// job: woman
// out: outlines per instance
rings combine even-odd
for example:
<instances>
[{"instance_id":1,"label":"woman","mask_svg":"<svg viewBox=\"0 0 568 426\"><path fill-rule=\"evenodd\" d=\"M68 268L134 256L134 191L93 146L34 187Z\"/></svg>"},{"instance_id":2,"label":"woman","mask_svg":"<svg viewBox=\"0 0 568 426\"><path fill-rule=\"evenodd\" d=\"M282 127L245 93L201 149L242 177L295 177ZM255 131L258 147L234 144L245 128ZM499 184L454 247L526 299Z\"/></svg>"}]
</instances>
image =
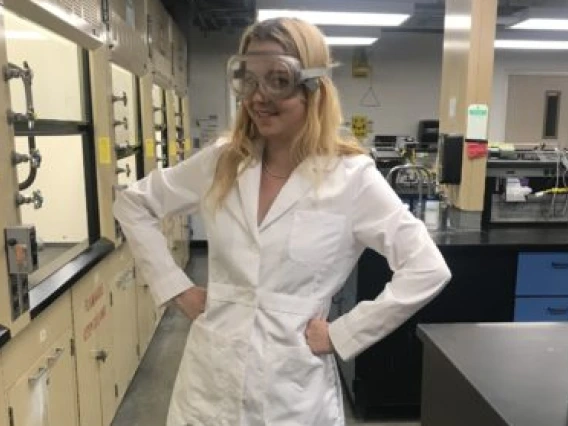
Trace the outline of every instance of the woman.
<instances>
[{"instance_id":1,"label":"woman","mask_svg":"<svg viewBox=\"0 0 568 426\"><path fill-rule=\"evenodd\" d=\"M338 137L341 116L337 94L329 77L330 57L323 36L316 27L295 19L278 19L255 24L243 36L239 55L229 61L228 77L242 104L232 135L173 168L155 172L123 191L114 208L136 260L159 305L173 300L193 322L174 389L167 422L168 426L245 426L344 426L341 388L332 352L344 359L352 358L399 326L438 293L450 278L449 270L422 223L414 219L357 144ZM173 261L159 227L159 220L168 215L199 211L204 215L209 243L209 279L207 291L194 286ZM329 325L326 321L332 296L340 289L366 246L385 256L394 272L393 279L375 301L365 301Z\"/></svg>"}]
</instances>

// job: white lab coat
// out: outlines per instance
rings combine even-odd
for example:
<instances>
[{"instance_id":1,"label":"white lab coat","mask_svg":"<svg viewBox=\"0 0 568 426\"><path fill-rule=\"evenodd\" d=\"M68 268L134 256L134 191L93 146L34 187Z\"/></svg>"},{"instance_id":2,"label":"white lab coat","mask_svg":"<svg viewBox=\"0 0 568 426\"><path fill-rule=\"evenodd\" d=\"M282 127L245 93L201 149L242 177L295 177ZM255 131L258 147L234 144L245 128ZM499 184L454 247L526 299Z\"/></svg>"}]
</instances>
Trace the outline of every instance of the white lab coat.
<instances>
[{"instance_id":1,"label":"white lab coat","mask_svg":"<svg viewBox=\"0 0 568 426\"><path fill-rule=\"evenodd\" d=\"M209 277L206 310L192 325L174 389L167 421L167 426L345 426L340 385L334 356L313 356L306 342L304 332L310 318L327 318L332 296L341 288L365 247L370 247L385 256L394 272L392 280L374 301L361 302L351 311L330 324L330 337L336 352L343 359L352 358L396 328L436 295L450 278L449 270L423 224L411 215L377 170L372 160L364 155L341 158L327 165L323 181L316 186L312 171L323 163L317 159L304 161L290 176L261 224L256 226L261 166L256 163L244 169L223 208L214 215L207 212L202 202L211 184L218 156L225 143L219 142L174 167L154 172L122 192L115 203L114 214L121 224L136 260L159 305L193 285L169 254L166 242L159 229L159 219L171 214L188 213L201 209L207 228L209 247Z\"/></svg>"}]
</instances>

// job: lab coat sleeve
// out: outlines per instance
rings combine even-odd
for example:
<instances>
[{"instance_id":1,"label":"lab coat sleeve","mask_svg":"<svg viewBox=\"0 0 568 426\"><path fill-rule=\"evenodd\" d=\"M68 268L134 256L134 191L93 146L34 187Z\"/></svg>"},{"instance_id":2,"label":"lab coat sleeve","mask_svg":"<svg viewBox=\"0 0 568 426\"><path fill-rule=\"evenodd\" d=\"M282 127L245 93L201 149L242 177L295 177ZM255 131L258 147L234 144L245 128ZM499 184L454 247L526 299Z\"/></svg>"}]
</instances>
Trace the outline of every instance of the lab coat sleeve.
<instances>
[{"instance_id":1,"label":"lab coat sleeve","mask_svg":"<svg viewBox=\"0 0 568 426\"><path fill-rule=\"evenodd\" d=\"M160 221L167 216L179 214L191 214L197 210L212 181L217 159L223 142L216 142L183 162L171 168L152 171L148 176L134 183L119 193L113 207L114 216L119 222L142 276L149 285L155 301L158 305L162 305L174 297L193 286L193 284L184 272L175 262L168 248L167 241L160 228Z\"/></svg>"},{"instance_id":2,"label":"lab coat sleeve","mask_svg":"<svg viewBox=\"0 0 568 426\"><path fill-rule=\"evenodd\" d=\"M352 226L353 236L359 243L376 251L386 258L391 269L394 273L392 279L375 300L361 302L350 311L331 323L329 329L330 338L336 352L344 360L352 358L393 331L437 295L451 278L450 272L440 252L430 237L424 224L411 214L376 168L373 162L368 161L359 175L359 184L354 192Z\"/></svg>"}]
</instances>

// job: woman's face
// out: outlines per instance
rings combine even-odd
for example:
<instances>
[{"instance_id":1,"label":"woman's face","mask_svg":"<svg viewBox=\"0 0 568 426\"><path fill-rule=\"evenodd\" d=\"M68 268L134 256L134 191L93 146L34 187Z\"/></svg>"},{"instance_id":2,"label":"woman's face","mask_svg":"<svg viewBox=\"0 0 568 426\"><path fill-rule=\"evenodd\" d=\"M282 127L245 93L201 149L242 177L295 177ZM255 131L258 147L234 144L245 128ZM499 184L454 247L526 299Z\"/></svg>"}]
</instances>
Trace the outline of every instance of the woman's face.
<instances>
[{"instance_id":1,"label":"woman's face","mask_svg":"<svg viewBox=\"0 0 568 426\"><path fill-rule=\"evenodd\" d=\"M287 143L291 142L303 126L306 115L306 102L303 90L297 90L291 97L279 100L269 97L258 88L253 94L243 100L244 105L256 126L261 136L265 138L268 142ZM248 47L246 54L273 53L271 54L285 54L284 50L278 43L269 41L252 41ZM250 66L255 75L260 76L266 75L267 62L260 57L252 61Z\"/></svg>"}]
</instances>

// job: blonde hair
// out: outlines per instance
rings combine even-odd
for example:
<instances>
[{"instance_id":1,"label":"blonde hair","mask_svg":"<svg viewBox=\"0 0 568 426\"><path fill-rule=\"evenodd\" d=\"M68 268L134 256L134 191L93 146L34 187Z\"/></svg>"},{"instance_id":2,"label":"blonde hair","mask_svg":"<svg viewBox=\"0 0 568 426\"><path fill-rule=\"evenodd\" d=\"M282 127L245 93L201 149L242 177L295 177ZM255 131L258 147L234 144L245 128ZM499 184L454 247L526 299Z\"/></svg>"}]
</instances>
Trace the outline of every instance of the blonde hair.
<instances>
[{"instance_id":1,"label":"blonde hair","mask_svg":"<svg viewBox=\"0 0 568 426\"><path fill-rule=\"evenodd\" d=\"M319 156L332 157L361 154L365 152L355 139L348 139L340 136L339 131L342 115L337 91L329 76L320 77L318 90L313 91L305 90L307 111L305 121L301 130L291 145L290 155L295 167L308 157ZM317 27L298 19L279 18L254 24L246 30L242 36L239 53L245 55L251 41L273 41L279 43L287 54L298 58L304 68L331 67L330 54L323 35ZM248 167L252 162L260 160L260 152L255 142L258 138L258 132L246 108L242 104L238 111L234 126L228 137L229 141L220 156L217 165L212 186L209 193L210 200L215 209L220 208L238 177L240 166Z\"/></svg>"}]
</instances>

